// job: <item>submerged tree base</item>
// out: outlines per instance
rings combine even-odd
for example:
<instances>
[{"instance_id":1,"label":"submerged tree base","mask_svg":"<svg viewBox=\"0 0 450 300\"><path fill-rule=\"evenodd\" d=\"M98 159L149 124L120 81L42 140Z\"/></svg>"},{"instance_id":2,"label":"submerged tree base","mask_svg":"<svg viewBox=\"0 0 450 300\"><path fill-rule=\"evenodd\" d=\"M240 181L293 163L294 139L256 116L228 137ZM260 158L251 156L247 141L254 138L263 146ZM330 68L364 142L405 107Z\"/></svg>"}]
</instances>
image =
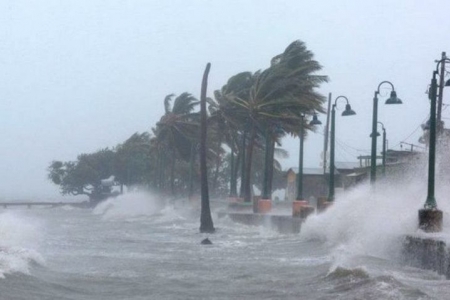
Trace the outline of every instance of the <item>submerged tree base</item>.
<instances>
[{"instance_id":1,"label":"submerged tree base","mask_svg":"<svg viewBox=\"0 0 450 300\"><path fill-rule=\"evenodd\" d=\"M213 225L210 225L213 227L208 227L204 226L203 228L201 225L200 229L200 233L215 233L215 229Z\"/></svg>"}]
</instances>

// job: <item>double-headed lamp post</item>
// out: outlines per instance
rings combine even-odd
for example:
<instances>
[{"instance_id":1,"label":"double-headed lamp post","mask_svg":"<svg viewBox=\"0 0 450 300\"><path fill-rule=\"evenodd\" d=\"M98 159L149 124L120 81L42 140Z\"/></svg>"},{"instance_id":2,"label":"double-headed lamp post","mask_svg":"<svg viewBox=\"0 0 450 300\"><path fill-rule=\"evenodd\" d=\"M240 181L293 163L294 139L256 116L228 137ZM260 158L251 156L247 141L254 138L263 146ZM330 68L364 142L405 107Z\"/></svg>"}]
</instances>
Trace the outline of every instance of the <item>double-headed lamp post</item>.
<instances>
[{"instance_id":1,"label":"double-headed lamp post","mask_svg":"<svg viewBox=\"0 0 450 300\"><path fill-rule=\"evenodd\" d=\"M301 115L301 121L299 133L300 146L299 151L299 171L297 179L297 195L296 200L299 201L303 200L303 152L304 146L303 148L304 130L304 115ZM320 125L322 124L320 120L319 121L316 113L314 113L313 118L310 122L309 125L313 126L316 125Z\"/></svg>"},{"instance_id":2,"label":"double-headed lamp post","mask_svg":"<svg viewBox=\"0 0 450 300\"><path fill-rule=\"evenodd\" d=\"M429 139L429 154L428 177L428 187L427 198L424 205L424 208L419 210L419 228L427 232L438 232L442 230L443 212L437 208L437 203L435 197L435 163L436 141L436 113L437 91L437 81L436 76L438 73L439 64L450 61L446 56L437 62L436 70L433 71L430 90L430 100ZM444 85L448 86L447 83Z\"/></svg>"},{"instance_id":3,"label":"double-headed lamp post","mask_svg":"<svg viewBox=\"0 0 450 300\"><path fill-rule=\"evenodd\" d=\"M402 102L397 96L394 86L391 82L387 81L382 81L378 86L378 87L374 94L373 105L372 133L371 136L372 141L371 144L371 160L370 181L372 184L376 182L376 158L377 138L376 133L377 135L377 130L378 100L378 96L380 93L380 88L384 83L389 84L392 88L390 95L390 97L386 100L385 104L402 104Z\"/></svg>"},{"instance_id":4,"label":"double-headed lamp post","mask_svg":"<svg viewBox=\"0 0 450 300\"><path fill-rule=\"evenodd\" d=\"M331 202L334 200L335 184L334 180L335 166L335 114L337 102L340 99L346 99L346 105L345 109L342 113L342 116L349 116L357 114L352 110L347 97L343 96L338 96L335 101L332 107L331 118L331 124L330 147L330 169L329 186L329 190L328 201Z\"/></svg>"}]
</instances>

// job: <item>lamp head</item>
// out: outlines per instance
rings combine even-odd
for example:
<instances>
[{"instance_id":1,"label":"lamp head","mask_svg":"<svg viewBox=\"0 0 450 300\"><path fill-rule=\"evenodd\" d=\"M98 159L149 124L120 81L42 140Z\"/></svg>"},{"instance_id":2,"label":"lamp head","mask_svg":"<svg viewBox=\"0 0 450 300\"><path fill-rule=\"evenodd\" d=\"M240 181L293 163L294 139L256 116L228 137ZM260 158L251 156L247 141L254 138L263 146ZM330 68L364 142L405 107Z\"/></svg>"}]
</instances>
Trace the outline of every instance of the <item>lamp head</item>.
<instances>
[{"instance_id":1,"label":"lamp head","mask_svg":"<svg viewBox=\"0 0 450 300\"><path fill-rule=\"evenodd\" d=\"M322 123L319 119L318 121L318 117L317 114L314 114L312 119L309 124L312 125L321 125Z\"/></svg>"},{"instance_id":2,"label":"lamp head","mask_svg":"<svg viewBox=\"0 0 450 300\"><path fill-rule=\"evenodd\" d=\"M376 135L378 138L380 135L380 134L377 130ZM372 137L372 133L371 132L370 137Z\"/></svg>"},{"instance_id":3,"label":"lamp head","mask_svg":"<svg viewBox=\"0 0 450 300\"><path fill-rule=\"evenodd\" d=\"M448 86L446 87L450 86L450 79L449 79L445 82L445 86Z\"/></svg>"},{"instance_id":4,"label":"lamp head","mask_svg":"<svg viewBox=\"0 0 450 300\"><path fill-rule=\"evenodd\" d=\"M356 115L356 112L353 110L352 109L350 105L351 104L346 104L346 107L342 114L342 116L345 116Z\"/></svg>"},{"instance_id":5,"label":"lamp head","mask_svg":"<svg viewBox=\"0 0 450 300\"><path fill-rule=\"evenodd\" d=\"M395 91L393 91L395 90L391 91L390 98L387 99L385 103L386 104L402 104L402 102L398 97L397 99L397 95Z\"/></svg>"}]
</instances>

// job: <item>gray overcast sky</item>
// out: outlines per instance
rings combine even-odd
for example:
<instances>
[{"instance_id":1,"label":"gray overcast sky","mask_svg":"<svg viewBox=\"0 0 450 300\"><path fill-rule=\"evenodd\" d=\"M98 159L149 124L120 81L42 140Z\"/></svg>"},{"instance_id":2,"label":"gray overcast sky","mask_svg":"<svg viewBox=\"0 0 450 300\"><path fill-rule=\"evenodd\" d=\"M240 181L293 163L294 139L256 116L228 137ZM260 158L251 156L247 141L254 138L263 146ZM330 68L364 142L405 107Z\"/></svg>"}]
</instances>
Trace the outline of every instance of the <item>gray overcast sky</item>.
<instances>
[{"instance_id":1,"label":"gray overcast sky","mask_svg":"<svg viewBox=\"0 0 450 300\"><path fill-rule=\"evenodd\" d=\"M435 65L434 60L439 59L442 51L450 51L450 2L445 0L416 0L270 1L264 0L192 1L58 0L0 0L0 138L0 198L50 197L58 195L58 189L46 179L46 168L52 160L74 160L78 154L115 146L137 131L149 131L163 113L163 100L166 94L188 91L199 97L201 76L207 61L212 63L208 94L221 87L230 76L242 71L254 71L268 67L271 58L285 49L288 44L297 39L304 41L324 68L321 73L329 76L331 81L321 87L321 93L347 96L357 114L354 118L337 118L337 161L355 161L357 155L369 153L373 93L382 80L392 80L404 106L383 106L384 98L380 97L379 118L387 127L389 146L397 150L401 141L416 143L422 130L416 130L428 116L429 104L425 92ZM319 128L318 133L310 135L305 143L305 166L318 168L323 139L323 128ZM291 158L284 162L285 167L297 165L298 140L288 139L282 145L291 152ZM442 116L450 117L446 109ZM382 93L390 93L387 86ZM444 103L450 95L447 90Z\"/></svg>"}]
</instances>

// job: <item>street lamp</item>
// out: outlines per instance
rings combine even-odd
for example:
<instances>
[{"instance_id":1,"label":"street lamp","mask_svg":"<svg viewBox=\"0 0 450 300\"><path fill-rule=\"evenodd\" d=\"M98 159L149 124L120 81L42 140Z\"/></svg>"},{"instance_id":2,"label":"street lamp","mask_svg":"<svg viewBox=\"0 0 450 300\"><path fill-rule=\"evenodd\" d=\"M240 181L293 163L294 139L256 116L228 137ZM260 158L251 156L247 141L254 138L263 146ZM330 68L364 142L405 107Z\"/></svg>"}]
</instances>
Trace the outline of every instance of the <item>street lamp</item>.
<instances>
[{"instance_id":1,"label":"street lamp","mask_svg":"<svg viewBox=\"0 0 450 300\"><path fill-rule=\"evenodd\" d=\"M382 167L383 165L382 174L383 178L385 177L386 161L386 150L387 152L386 145L386 130L383 123L378 121L377 123L381 125L382 126L383 134L382 154ZM377 131L376 135L377 137L380 136L379 132ZM370 137L372 137L372 133L371 132Z\"/></svg>"},{"instance_id":2,"label":"street lamp","mask_svg":"<svg viewBox=\"0 0 450 300\"><path fill-rule=\"evenodd\" d=\"M303 200L303 151L304 147L303 146L304 128L303 124L305 115L302 114L301 117L299 136L300 143L299 160L299 171L297 181L297 195L296 200L299 201ZM314 113L313 118L310 122L309 125L313 126L316 125L321 125L322 123L318 118L316 113Z\"/></svg>"},{"instance_id":3,"label":"street lamp","mask_svg":"<svg viewBox=\"0 0 450 300\"><path fill-rule=\"evenodd\" d=\"M355 111L352 110L347 97L343 96L338 96L335 101L332 107L331 122L331 126L330 149L330 171L329 186L329 190L328 201L331 202L334 200L334 192L335 188L334 183L334 177L335 167L334 163L335 159L335 113L337 102L341 98L346 100L347 103L345 109L342 114L342 116L347 116L356 115Z\"/></svg>"},{"instance_id":4,"label":"street lamp","mask_svg":"<svg viewBox=\"0 0 450 300\"><path fill-rule=\"evenodd\" d=\"M428 189L427 198L424 205L424 208L419 210L419 228L427 232L438 232L442 230L443 212L437 208L437 203L435 197L435 163L436 141L436 113L437 91L437 81L436 76L438 73L439 64L450 61L446 56L437 62L436 70L433 71L430 90L430 108L429 131L429 155L428 178Z\"/></svg>"},{"instance_id":5,"label":"street lamp","mask_svg":"<svg viewBox=\"0 0 450 300\"><path fill-rule=\"evenodd\" d=\"M402 104L402 102L397 96L394 86L391 82L387 81L382 81L378 86L378 87L374 94L373 105L372 133L371 154L371 171L370 182L373 184L376 180L376 149L377 141L376 137L377 127L378 102L378 96L380 92L380 87L385 83L389 84L392 88L390 95L390 97L386 100L385 104Z\"/></svg>"}]
</instances>

